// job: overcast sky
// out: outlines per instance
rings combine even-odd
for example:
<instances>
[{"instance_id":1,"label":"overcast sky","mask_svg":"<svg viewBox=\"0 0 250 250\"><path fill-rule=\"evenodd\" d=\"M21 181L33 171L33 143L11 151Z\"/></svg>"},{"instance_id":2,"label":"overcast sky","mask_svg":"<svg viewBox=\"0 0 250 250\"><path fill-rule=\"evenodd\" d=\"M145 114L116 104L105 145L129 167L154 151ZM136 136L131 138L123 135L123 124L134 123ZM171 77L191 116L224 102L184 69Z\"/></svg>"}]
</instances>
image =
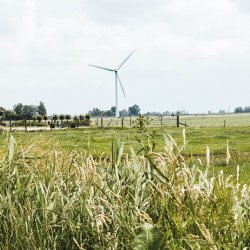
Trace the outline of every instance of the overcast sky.
<instances>
[{"instance_id":1,"label":"overcast sky","mask_svg":"<svg viewBox=\"0 0 250 250\"><path fill-rule=\"evenodd\" d=\"M100 70L87 66L93 64L113 68L117 67L125 57L135 49L136 51L119 72L127 97L125 100L119 88L119 105L121 109L138 104L143 112L152 111L167 111L186 110L191 113L233 109L237 106L250 106L250 0L128 0L124 1L110 0L0 0L0 106L11 108L17 103L37 105L41 99L45 104L49 113L67 113L74 114L85 113L94 107L108 109L115 104L114 73Z\"/></svg>"}]
</instances>

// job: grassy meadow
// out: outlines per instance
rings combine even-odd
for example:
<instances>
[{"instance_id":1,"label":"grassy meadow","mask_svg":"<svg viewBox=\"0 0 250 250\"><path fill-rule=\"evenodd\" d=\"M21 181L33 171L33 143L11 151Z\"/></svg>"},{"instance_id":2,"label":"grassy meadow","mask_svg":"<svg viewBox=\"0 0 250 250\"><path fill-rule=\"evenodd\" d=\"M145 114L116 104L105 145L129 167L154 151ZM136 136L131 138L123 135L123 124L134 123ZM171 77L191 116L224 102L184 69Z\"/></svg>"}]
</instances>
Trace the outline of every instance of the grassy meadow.
<instances>
[{"instance_id":1,"label":"grassy meadow","mask_svg":"<svg viewBox=\"0 0 250 250\"><path fill-rule=\"evenodd\" d=\"M201 128L193 127L187 127L185 131L187 143L183 155L190 164L200 159L204 162L206 158L207 147L209 146L211 161L215 171L223 169L225 173L236 175L236 168L239 164L241 171L241 181L250 185L250 127L244 126L236 126L234 127L205 127ZM129 155L131 147L136 151L140 150L141 146L136 139L137 132L137 128L107 128L103 129L97 128L82 128L80 129L74 129L58 130L39 132L31 132L27 133L23 131L16 131L13 133L18 145L25 146L36 140L41 135L46 138L54 138L59 144L61 149L66 153L74 149L91 153L96 159L101 155L108 156L111 150L112 140L117 139L124 143L124 153ZM149 133L156 131L155 139L156 143L155 151L159 152L165 148L164 134L169 134L180 144L183 140L183 128L174 128L162 127L160 128L149 128ZM227 141L231 157L227 167L226 160ZM5 134L0 134L0 144L4 143L6 136Z\"/></svg>"},{"instance_id":2,"label":"grassy meadow","mask_svg":"<svg viewBox=\"0 0 250 250\"><path fill-rule=\"evenodd\" d=\"M139 132L138 128L99 128L95 127L34 132L15 131L11 133L4 132L0 134L0 249L242 249L250 247L250 180L250 128L246 120L234 126L212 126L208 124L200 126L190 126L185 129L166 126L155 128L148 128Z\"/></svg>"},{"instance_id":3,"label":"grassy meadow","mask_svg":"<svg viewBox=\"0 0 250 250\"><path fill-rule=\"evenodd\" d=\"M220 127L225 127L223 126L229 127L250 126L250 113L244 113L242 114L236 114L214 115L204 115L200 114L196 115L180 115L180 122L186 124L191 127L203 128ZM161 117L153 116L150 126L153 127L162 127L162 126L170 128L176 126L176 116L165 116ZM107 118L103 118L103 127L122 127L122 118L111 118L105 117ZM130 127L131 122L133 126L133 121L135 121L136 117L124 117L123 122L125 127ZM101 126L101 118L93 118L92 121L100 126Z\"/></svg>"}]
</instances>

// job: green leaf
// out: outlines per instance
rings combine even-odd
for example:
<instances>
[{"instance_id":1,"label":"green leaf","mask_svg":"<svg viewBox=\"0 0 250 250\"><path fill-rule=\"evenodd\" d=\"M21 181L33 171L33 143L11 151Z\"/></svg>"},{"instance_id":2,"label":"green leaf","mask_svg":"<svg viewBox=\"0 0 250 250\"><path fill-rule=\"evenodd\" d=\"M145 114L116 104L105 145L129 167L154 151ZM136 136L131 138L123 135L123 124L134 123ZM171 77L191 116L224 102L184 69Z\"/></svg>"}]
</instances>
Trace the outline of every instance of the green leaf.
<instances>
[{"instance_id":1,"label":"green leaf","mask_svg":"<svg viewBox=\"0 0 250 250\"><path fill-rule=\"evenodd\" d=\"M144 223L141 228L139 234L135 237L134 242L134 250L155 250L160 249L161 242L162 238L161 234L158 228L157 227L147 223Z\"/></svg>"}]
</instances>

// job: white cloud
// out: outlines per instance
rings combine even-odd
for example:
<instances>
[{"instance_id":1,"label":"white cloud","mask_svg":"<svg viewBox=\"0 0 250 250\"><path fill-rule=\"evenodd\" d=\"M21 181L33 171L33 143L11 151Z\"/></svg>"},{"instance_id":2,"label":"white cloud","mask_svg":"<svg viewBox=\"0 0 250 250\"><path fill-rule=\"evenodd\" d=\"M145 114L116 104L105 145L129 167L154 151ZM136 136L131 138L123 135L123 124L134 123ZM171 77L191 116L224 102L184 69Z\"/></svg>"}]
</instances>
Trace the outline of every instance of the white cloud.
<instances>
[{"instance_id":1,"label":"white cloud","mask_svg":"<svg viewBox=\"0 0 250 250\"><path fill-rule=\"evenodd\" d=\"M135 47L137 51L121 71L121 77L127 91L127 100L121 99L121 106L125 107L137 103L145 110L153 110L178 109L180 105L187 105L191 111L207 111L211 104L211 96L202 96L204 87L208 85L217 90L216 94L212 95L215 108L224 105L224 101L233 103L247 102L247 93L250 89L247 80L249 76L247 65L249 61L250 27L250 17L249 12L243 11L243 7L249 4L245 1L219 0L189 0L147 1L143 0L118 2L114 0L102 1L79 0L43 1L32 0L18 1L0 0L1 7L0 14L0 71L1 79L5 84L0 98L3 102L0 106L10 106L21 100L25 103L42 100L48 103L50 112L83 112L94 106L109 108L114 102L113 76L107 73L88 68L87 64L97 64L110 67L116 67ZM245 89L244 93L233 90L235 85ZM64 95L73 97L70 102L64 102ZM223 85L226 81L230 87L225 90ZM177 93L181 100L175 102ZM153 96L155 101L146 101ZM11 97L5 98L11 90ZM191 94L195 93L196 99Z\"/></svg>"}]
</instances>

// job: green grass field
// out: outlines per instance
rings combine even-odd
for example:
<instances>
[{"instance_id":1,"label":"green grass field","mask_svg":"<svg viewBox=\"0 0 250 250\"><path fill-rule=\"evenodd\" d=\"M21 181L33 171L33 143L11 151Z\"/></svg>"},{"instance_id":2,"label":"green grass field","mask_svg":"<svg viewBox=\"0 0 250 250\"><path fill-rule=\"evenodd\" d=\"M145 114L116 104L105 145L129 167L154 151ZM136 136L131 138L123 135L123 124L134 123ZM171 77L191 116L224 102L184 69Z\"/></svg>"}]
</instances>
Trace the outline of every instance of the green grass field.
<instances>
[{"instance_id":1,"label":"green grass field","mask_svg":"<svg viewBox=\"0 0 250 250\"><path fill-rule=\"evenodd\" d=\"M227 126L225 127L246 126L250 126L250 116L249 112L244 114L236 114L214 115L180 115L180 123L186 123L190 127L195 127L199 128L206 127L208 128L213 127L222 127ZM126 117L124 118L103 118L103 127L122 127L122 119L123 119L123 123L125 127L130 127L130 124L133 125L133 121L135 121L136 117ZM152 119L151 123L151 127L161 127L162 125L165 127L176 127L176 116L164 116L162 117L149 117ZM92 121L97 125L101 126L101 118L93 118Z\"/></svg>"},{"instance_id":2,"label":"green grass field","mask_svg":"<svg viewBox=\"0 0 250 250\"><path fill-rule=\"evenodd\" d=\"M239 165L241 169L241 180L245 183L250 183L250 127L245 126L221 127L209 127L205 126L200 128L194 127L186 127L186 141L188 142L185 150L183 153L188 160L195 163L198 158L205 162L205 156L207 147L209 147L211 156L211 163L216 170L223 169L226 173L235 175L237 165ZM135 128L107 128L103 129L97 128L82 128L72 130L72 129L37 132L14 131L13 134L18 144L24 146L28 144L40 134L49 138L54 138L58 141L61 148L66 152L76 148L80 151L84 151L89 152L96 157L98 157L102 154L107 155L110 153L112 142L112 140L117 139L124 143L124 152L129 154L131 147L136 151L140 150L141 145L136 141L137 129ZM176 128L162 127L160 128L149 128L149 132L155 130L156 130L156 150L160 152L164 149L165 142L163 135L169 133L180 145L183 140L183 128ZM231 158L228 167L225 163L227 140L229 145ZM4 133L0 135L0 145L4 142L6 136Z\"/></svg>"}]
</instances>

